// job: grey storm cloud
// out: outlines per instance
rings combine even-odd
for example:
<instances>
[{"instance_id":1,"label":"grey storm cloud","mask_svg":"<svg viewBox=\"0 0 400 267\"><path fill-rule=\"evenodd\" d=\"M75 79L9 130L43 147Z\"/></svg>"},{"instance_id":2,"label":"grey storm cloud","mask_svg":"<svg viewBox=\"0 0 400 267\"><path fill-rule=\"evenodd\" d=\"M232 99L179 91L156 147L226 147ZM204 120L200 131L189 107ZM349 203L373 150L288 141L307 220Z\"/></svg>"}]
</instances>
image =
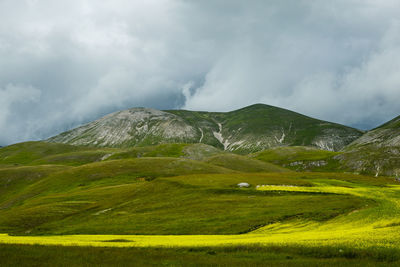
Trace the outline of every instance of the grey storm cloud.
<instances>
[{"instance_id":1,"label":"grey storm cloud","mask_svg":"<svg viewBox=\"0 0 400 267\"><path fill-rule=\"evenodd\" d=\"M143 1L121 0L105 1L83 0L56 1L52 0L0 0L0 145L44 138L116 110L139 106L163 109L182 108L193 110L226 111L261 102L290 109L318 118L363 128L371 128L400 114L400 2L388 0L284 1L221 1L149 0Z\"/></svg>"}]
</instances>

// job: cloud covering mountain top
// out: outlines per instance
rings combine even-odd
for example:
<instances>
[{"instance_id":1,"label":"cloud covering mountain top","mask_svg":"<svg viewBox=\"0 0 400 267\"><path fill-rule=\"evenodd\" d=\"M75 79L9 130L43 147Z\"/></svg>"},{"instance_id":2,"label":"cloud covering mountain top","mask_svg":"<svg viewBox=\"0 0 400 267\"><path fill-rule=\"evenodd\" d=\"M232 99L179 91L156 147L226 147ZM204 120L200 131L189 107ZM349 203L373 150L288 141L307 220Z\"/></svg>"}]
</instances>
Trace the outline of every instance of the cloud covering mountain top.
<instances>
[{"instance_id":1,"label":"cloud covering mountain top","mask_svg":"<svg viewBox=\"0 0 400 267\"><path fill-rule=\"evenodd\" d=\"M116 0L111 1L75 0L66 1L34 0L25 1L1 0L0 5L0 114L0 145L26 140L43 138L116 110L137 106L143 106L161 109L182 108L195 110L226 111L261 102L294 110L310 116L363 128L371 128L400 114L400 1L377 1L342 0L334 1L213 1L157 0L138 1Z\"/></svg>"}]
</instances>

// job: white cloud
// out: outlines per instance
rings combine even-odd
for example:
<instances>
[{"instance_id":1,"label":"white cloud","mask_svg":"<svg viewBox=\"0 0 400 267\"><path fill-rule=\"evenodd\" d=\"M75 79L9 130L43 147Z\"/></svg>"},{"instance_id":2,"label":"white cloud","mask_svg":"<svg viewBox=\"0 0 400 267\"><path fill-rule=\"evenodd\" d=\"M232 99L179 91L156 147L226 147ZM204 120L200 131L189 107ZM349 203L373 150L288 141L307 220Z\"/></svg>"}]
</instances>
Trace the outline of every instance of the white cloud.
<instances>
[{"instance_id":1,"label":"white cloud","mask_svg":"<svg viewBox=\"0 0 400 267\"><path fill-rule=\"evenodd\" d=\"M59 1L45 0L25 1L3 0L0 4L0 98L0 145L24 140L43 138L115 110L136 106L160 108L178 108L227 111L258 102L280 106L320 118L360 126L372 127L400 114L400 106L396 103L400 96L399 64L400 55L399 26L400 2L392 0L379 1L341 0L328 2L307 0L297 1L233 1L211 0L199 1L167 0L131 1L125 0L105 1L83 0ZM22 91L26 95L25 102L17 100Z\"/></svg>"},{"instance_id":2,"label":"white cloud","mask_svg":"<svg viewBox=\"0 0 400 267\"><path fill-rule=\"evenodd\" d=\"M185 108L207 110L231 110L251 103L262 102L295 110L319 118L362 127L372 127L400 114L400 107L396 103L400 98L400 70L399 65L400 53L398 20L400 8L398 1L370 1L361 5L358 1L337 1L328 3L320 1L302 1L299 7L294 7L289 12L290 6L271 5L276 8L274 12L259 18L254 27L249 27L244 37L230 40L231 45L221 53L207 74L205 82L186 103ZM296 10L290 17L284 16Z\"/></svg>"},{"instance_id":3,"label":"white cloud","mask_svg":"<svg viewBox=\"0 0 400 267\"><path fill-rule=\"evenodd\" d=\"M20 106L22 111L26 112L26 117L29 114L31 105L39 102L41 92L37 89L29 85L28 86L24 85L7 84L4 88L0 88L0 140L12 141L16 136L23 138L30 138L30 132L21 132L21 129L17 126L21 126L21 124L15 121L14 115L12 112L14 106ZM29 131L31 125L27 125L27 127L23 130Z\"/></svg>"}]
</instances>

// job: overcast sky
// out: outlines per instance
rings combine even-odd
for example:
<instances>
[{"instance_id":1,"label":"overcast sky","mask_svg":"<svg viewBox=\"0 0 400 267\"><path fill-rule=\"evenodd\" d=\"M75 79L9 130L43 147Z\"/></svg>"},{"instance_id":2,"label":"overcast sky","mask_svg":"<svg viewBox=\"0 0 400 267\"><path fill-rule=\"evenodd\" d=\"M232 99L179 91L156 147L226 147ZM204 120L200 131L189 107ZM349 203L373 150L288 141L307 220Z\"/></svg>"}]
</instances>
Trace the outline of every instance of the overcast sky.
<instances>
[{"instance_id":1,"label":"overcast sky","mask_svg":"<svg viewBox=\"0 0 400 267\"><path fill-rule=\"evenodd\" d=\"M372 128L400 114L400 0L336 0L332 1L288 0L273 1L263 0L200 0L139 0L67 0L0 0L0 145L45 138L116 110L139 106L162 109L183 108L193 110L228 111L259 102L286 108L317 118L341 123L364 129Z\"/></svg>"}]
</instances>

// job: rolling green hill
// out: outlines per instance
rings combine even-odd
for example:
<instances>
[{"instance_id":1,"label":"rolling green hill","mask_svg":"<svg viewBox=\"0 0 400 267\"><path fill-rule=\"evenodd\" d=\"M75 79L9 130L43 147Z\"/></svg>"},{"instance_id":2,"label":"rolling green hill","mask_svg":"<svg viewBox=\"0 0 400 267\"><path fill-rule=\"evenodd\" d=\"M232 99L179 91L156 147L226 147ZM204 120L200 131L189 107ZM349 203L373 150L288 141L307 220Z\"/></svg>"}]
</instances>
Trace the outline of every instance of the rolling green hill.
<instances>
[{"instance_id":1,"label":"rolling green hill","mask_svg":"<svg viewBox=\"0 0 400 267\"><path fill-rule=\"evenodd\" d=\"M255 186L263 184L312 186L309 181L284 168L249 157L225 152L204 144L163 144L154 146L136 147L130 149L79 147L69 145L43 142L27 142L0 149L0 232L24 234L66 234L77 233L106 234L233 234L243 233L269 223L292 218L306 218L310 220L323 221L363 205L364 200L351 196L309 194L297 193L273 193L257 191ZM241 189L237 185L242 182L250 183L250 188ZM316 203L324 203L316 208ZM295 203L303 203L300 208Z\"/></svg>"},{"instance_id":2,"label":"rolling green hill","mask_svg":"<svg viewBox=\"0 0 400 267\"><path fill-rule=\"evenodd\" d=\"M268 148L279 146L291 146L295 145L312 146L333 151L339 150L360 136L362 132L352 128L337 124L315 119L284 109L262 104L257 104L230 112L201 112L181 110L168 110L164 111L142 108L136 108L114 113L82 126L60 134L49 139L50 142L99 147L108 147L127 148L136 146L155 145L165 143L203 143L229 151L244 153L259 151Z\"/></svg>"},{"instance_id":3,"label":"rolling green hill","mask_svg":"<svg viewBox=\"0 0 400 267\"><path fill-rule=\"evenodd\" d=\"M18 166L66 166L80 166L92 163L122 162L125 163L143 162L142 166L148 165L148 168L155 168L163 162L171 161L175 162L179 159L180 164L188 163L187 167L190 174L189 165L203 166L204 170L222 167L227 169L248 172L279 172L288 170L275 165L257 160L223 151L212 146L201 144L162 144L153 146L135 147L127 149L109 148L97 148L81 146L76 146L36 141L38 142L28 142L16 144L0 149L0 169L7 169Z\"/></svg>"},{"instance_id":4,"label":"rolling green hill","mask_svg":"<svg viewBox=\"0 0 400 267\"><path fill-rule=\"evenodd\" d=\"M25 143L20 143L1 148L0 151L0 164L27 164L31 163L36 160L41 159L45 157L66 153L71 153L85 151L98 151L98 149L93 149L63 144L48 143L42 142L23 142Z\"/></svg>"},{"instance_id":5,"label":"rolling green hill","mask_svg":"<svg viewBox=\"0 0 400 267\"><path fill-rule=\"evenodd\" d=\"M63 168L54 166L43 173L44 166L32 167L17 167L1 170L1 190L8 196L0 199L0 232L27 234L204 234L227 234L242 233L266 224L292 218L301 218L318 221L326 220L364 205L365 201L354 196L328 194L278 193L261 192L256 190L256 185L265 184L311 186L310 182L296 175L275 173L268 174L262 173L254 174L237 172L224 168L188 159L148 158L112 160L87 164L80 166ZM236 185L241 182L247 182L252 186L248 189L241 189ZM27 172L37 175L35 179L26 179ZM9 173L16 177L9 182ZM299 207L296 203L303 203Z\"/></svg>"}]
</instances>

